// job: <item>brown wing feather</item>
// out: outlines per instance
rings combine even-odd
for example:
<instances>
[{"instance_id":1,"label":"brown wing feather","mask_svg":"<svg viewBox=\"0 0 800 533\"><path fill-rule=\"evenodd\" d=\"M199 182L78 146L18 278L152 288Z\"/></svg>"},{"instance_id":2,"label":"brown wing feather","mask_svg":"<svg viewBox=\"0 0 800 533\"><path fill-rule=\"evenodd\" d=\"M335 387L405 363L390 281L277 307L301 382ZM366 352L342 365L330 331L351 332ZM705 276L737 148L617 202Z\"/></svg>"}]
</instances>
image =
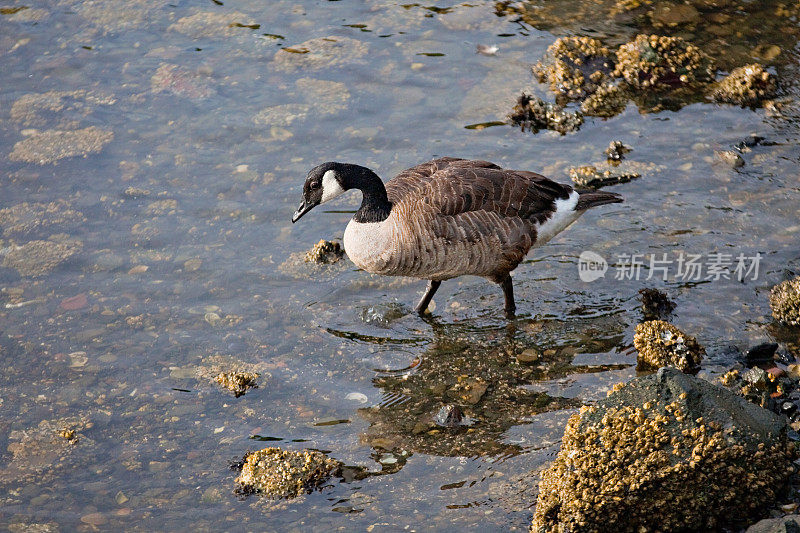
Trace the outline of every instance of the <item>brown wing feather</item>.
<instances>
[{"instance_id":1,"label":"brown wing feather","mask_svg":"<svg viewBox=\"0 0 800 533\"><path fill-rule=\"evenodd\" d=\"M409 232L416 244L407 243L411 250L420 249L420 255L408 254L409 265L401 265L404 272L427 272L442 269L441 280L451 276L447 271L448 262L467 261L468 265L452 269L477 273L500 279L520 263L536 240L536 225L549 218L554 209L556 199L567 198L572 191L571 187L559 184L533 172L506 170L490 162L447 158L442 158L418 165L404 171L386 184L388 198L403 212L415 214L411 225L425 225L425 230Z\"/></svg>"},{"instance_id":2,"label":"brown wing feather","mask_svg":"<svg viewBox=\"0 0 800 533\"><path fill-rule=\"evenodd\" d=\"M500 169L500 167L487 161L467 160L449 157L444 157L426 162L407 169L403 171L386 183L387 194L390 201L394 203L402 201L409 196L421 195L431 182L441 171L470 168L489 168Z\"/></svg>"}]
</instances>

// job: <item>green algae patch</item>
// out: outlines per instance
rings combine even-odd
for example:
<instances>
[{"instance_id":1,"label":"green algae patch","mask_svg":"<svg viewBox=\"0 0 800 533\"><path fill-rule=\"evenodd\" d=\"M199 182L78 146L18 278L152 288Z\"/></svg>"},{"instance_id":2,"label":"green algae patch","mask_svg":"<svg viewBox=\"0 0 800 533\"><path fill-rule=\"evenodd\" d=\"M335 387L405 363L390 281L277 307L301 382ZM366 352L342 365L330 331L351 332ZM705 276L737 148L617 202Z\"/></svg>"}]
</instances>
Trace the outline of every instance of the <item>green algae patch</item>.
<instances>
[{"instance_id":1,"label":"green algae patch","mask_svg":"<svg viewBox=\"0 0 800 533\"><path fill-rule=\"evenodd\" d=\"M341 468L342 464L320 452L308 450L299 451L283 450L279 448L270 447L247 454L244 458L241 473L236 479L240 493L257 493L269 498L293 498L318 488Z\"/></svg>"},{"instance_id":2,"label":"green algae patch","mask_svg":"<svg viewBox=\"0 0 800 533\"><path fill-rule=\"evenodd\" d=\"M637 325L634 336L634 345L638 353L638 369L656 369L666 366L674 367L683 372L693 372L698 369L705 351L695 338L682 332L675 326L667 322L659 320L652 320Z\"/></svg>"},{"instance_id":3,"label":"green algae patch","mask_svg":"<svg viewBox=\"0 0 800 533\"><path fill-rule=\"evenodd\" d=\"M114 135L112 131L104 130L95 126L91 126L83 129L73 130L49 130L29 137L16 143L12 151L8 156L10 160L43 165L53 163L62 159L79 156L87 156L91 154L100 152L105 146L113 140Z\"/></svg>"},{"instance_id":4,"label":"green algae patch","mask_svg":"<svg viewBox=\"0 0 800 533\"><path fill-rule=\"evenodd\" d=\"M550 468L543 473L531 532L678 531L736 529L759 517L765 508L781 496L793 471L794 447L787 443L785 419L746 401L728 390L666 367L655 374L635 379L623 386L619 386L595 406L583 408L569 419L558 456Z\"/></svg>"}]
</instances>

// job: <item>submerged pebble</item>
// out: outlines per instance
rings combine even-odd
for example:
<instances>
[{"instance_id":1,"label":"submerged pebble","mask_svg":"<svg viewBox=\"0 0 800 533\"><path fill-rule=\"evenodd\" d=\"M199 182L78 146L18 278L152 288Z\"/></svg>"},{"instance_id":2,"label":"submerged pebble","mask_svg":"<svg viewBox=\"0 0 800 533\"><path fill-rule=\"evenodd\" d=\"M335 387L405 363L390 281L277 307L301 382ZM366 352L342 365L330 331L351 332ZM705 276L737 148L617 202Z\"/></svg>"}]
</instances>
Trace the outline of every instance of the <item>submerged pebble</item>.
<instances>
[{"instance_id":1,"label":"submerged pebble","mask_svg":"<svg viewBox=\"0 0 800 533\"><path fill-rule=\"evenodd\" d=\"M208 77L200 75L177 65L161 64L151 78L151 89L153 93L169 93L189 99L203 99L208 98L216 94L216 90L212 86Z\"/></svg>"},{"instance_id":2,"label":"submerged pebble","mask_svg":"<svg viewBox=\"0 0 800 533\"><path fill-rule=\"evenodd\" d=\"M59 130L48 130L29 137L15 144L12 151L8 156L10 160L33 163L43 165L55 162L62 159L78 156L84 156L100 152L114 137L113 132L99 128L94 125L83 129L65 131Z\"/></svg>"},{"instance_id":3,"label":"submerged pebble","mask_svg":"<svg viewBox=\"0 0 800 533\"><path fill-rule=\"evenodd\" d=\"M337 67L344 64L358 62L367 54L369 48L366 43L349 37L337 36L330 36L311 39L293 46L280 49L274 56L274 61L277 68L287 71L306 70L315 70L324 68Z\"/></svg>"},{"instance_id":4,"label":"submerged pebble","mask_svg":"<svg viewBox=\"0 0 800 533\"><path fill-rule=\"evenodd\" d=\"M68 239L59 242L48 240L34 240L21 245L13 245L0 250L1 266L17 269L20 275L28 277L37 277L48 273L56 267L78 253L84 248L81 241Z\"/></svg>"}]
</instances>

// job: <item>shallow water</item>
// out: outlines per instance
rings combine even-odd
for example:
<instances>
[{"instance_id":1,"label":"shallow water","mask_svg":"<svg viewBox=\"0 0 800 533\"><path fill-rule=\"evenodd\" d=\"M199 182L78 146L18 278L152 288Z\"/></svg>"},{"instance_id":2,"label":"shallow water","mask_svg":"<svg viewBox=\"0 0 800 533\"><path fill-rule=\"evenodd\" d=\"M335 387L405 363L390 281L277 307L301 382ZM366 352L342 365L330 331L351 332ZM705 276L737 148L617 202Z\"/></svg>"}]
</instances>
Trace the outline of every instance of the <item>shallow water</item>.
<instances>
[{"instance_id":1,"label":"shallow water","mask_svg":"<svg viewBox=\"0 0 800 533\"><path fill-rule=\"evenodd\" d=\"M533 83L529 68L563 32L596 35L616 44L635 34L636 20L596 26L581 9L545 25L492 2L413 4L386 2L169 2L68 0L24 3L28 9L0 14L0 53L4 82L0 88L0 209L60 201L47 215L25 206L16 225L0 218L2 253L32 241L81 242L77 252L47 272L20 271L6 261L0 269L0 355L3 365L0 411L0 524L47 524L63 530L320 530L527 530L540 470L555 456L565 421L575 408L635 375L632 334L641 317L637 291L648 286L664 289L677 304L672 321L707 347L709 374L732 362L734 349L773 339L800 356L798 333L773 325L767 299L770 286L800 272L800 191L794 18L785 18L786 27L728 37L733 58L777 44L783 51L770 62L784 82L781 113L701 103L655 114L641 114L634 103L612 120L589 119L576 134L528 133L506 125L479 129L465 126L504 120L522 88L547 98L547 87ZM478 278L462 278L443 283L428 321L409 314L425 282L370 276L346 262L314 269L296 258L320 239L339 239L359 199L354 194L315 210L296 225L290 223L307 169L326 160L346 160L375 168L385 179L412 164L443 155L479 158L568 181L568 167L604 161L603 151L614 138L633 148L627 159L643 168L641 179L614 187L627 202L594 210L544 248L534 251L515 273L518 320L504 320L500 289ZM274 503L236 496L229 462L265 445L325 450L335 459L382 474L351 482L337 480L297 501ZM614 279L625 254L675 258L677 253L762 255L758 279L680 280ZM48 130L82 130L92 126L114 134L97 152L42 164L16 161L21 141ZM488 385L475 403L463 403L472 426L453 429L422 426L442 405L456 401L464 383ZM237 399L208 380L220 368L245 365L261 373L258 387ZM592 249L612 263L605 278L586 284L578 278L578 255ZM714 157L756 134L765 140L741 153L746 165L734 169ZM77 429L77 444L66 444L54 436L65 425ZM520 363L515 356L530 348L543 353L535 363ZM477 44L499 45L495 56L476 54ZM63 98L37 97L50 91L82 91Z\"/></svg>"}]
</instances>

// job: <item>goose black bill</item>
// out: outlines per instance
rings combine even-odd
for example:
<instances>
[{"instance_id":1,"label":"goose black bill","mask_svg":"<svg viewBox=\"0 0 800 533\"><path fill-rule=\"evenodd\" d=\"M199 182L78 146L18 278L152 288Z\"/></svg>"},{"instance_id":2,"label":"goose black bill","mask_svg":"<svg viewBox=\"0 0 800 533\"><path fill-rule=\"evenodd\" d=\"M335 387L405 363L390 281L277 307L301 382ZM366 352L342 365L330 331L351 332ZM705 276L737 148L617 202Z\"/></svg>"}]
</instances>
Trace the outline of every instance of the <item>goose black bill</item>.
<instances>
[{"instance_id":1,"label":"goose black bill","mask_svg":"<svg viewBox=\"0 0 800 533\"><path fill-rule=\"evenodd\" d=\"M309 211L318 204L316 203L308 203L304 200L295 212L292 218L292 223L294 223L298 220Z\"/></svg>"}]
</instances>

